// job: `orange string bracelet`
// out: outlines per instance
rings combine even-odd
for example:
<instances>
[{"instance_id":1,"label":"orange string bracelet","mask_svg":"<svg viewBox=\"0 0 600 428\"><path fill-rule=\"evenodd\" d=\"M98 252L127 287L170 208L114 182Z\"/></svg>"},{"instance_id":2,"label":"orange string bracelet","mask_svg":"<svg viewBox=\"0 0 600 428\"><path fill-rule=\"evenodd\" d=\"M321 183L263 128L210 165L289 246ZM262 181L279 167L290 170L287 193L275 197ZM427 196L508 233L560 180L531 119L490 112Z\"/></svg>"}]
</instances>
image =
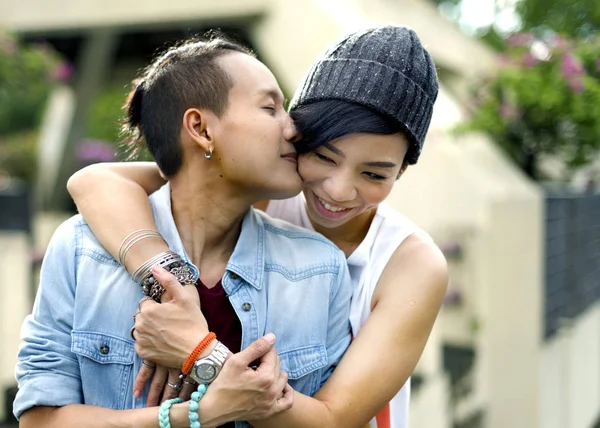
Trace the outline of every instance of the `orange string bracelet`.
<instances>
[{"instance_id":1,"label":"orange string bracelet","mask_svg":"<svg viewBox=\"0 0 600 428\"><path fill-rule=\"evenodd\" d=\"M182 367L182 373L187 376L191 370L194 364L198 357L215 338L216 340L216 334L213 332L209 332L199 343L189 356L185 362Z\"/></svg>"}]
</instances>

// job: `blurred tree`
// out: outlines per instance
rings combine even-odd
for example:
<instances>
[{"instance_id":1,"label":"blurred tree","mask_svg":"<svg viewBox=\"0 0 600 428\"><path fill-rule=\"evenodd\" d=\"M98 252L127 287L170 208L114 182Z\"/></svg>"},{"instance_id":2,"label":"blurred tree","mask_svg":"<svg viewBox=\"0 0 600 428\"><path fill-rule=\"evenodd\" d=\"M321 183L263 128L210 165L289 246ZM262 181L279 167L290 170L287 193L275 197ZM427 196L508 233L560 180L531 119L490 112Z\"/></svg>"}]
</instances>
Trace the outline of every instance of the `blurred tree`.
<instances>
[{"instance_id":1,"label":"blurred tree","mask_svg":"<svg viewBox=\"0 0 600 428\"><path fill-rule=\"evenodd\" d=\"M497 49L502 49L507 46L501 40L510 32L531 32L539 36L555 33L571 38L577 38L591 36L600 32L600 0L476 0L480 4L487 2L493 7L495 17L491 23L485 20L479 24L475 22L470 23L475 29L471 28L473 33ZM470 9L472 0L429 0L438 5L442 13L450 19L464 24L465 9ZM510 13L515 13L518 25L514 28L506 28L504 20Z\"/></svg>"},{"instance_id":2,"label":"blurred tree","mask_svg":"<svg viewBox=\"0 0 600 428\"><path fill-rule=\"evenodd\" d=\"M36 131L39 126L47 98L53 87L70 76L71 70L70 65L64 62L48 45L40 44L23 46L10 34L0 30L0 170L6 171L10 176L20 178L32 183L35 175L37 147L36 143L37 135Z\"/></svg>"},{"instance_id":3,"label":"blurred tree","mask_svg":"<svg viewBox=\"0 0 600 428\"><path fill-rule=\"evenodd\" d=\"M596 0L521 0L517 5L517 11L522 19L522 31L532 31L540 36L545 32L550 31L558 33L571 38L588 37L600 32L600 1Z\"/></svg>"},{"instance_id":4,"label":"blurred tree","mask_svg":"<svg viewBox=\"0 0 600 428\"><path fill-rule=\"evenodd\" d=\"M570 170L586 164L600 154L600 37L589 38L586 43L576 43L556 35L543 42L530 33L519 33L508 38L509 51L503 56L504 64L497 75L481 83L474 95L475 102L469 120L457 131L480 131L488 133L530 177L540 180L539 159L551 154L562 159Z\"/></svg>"}]
</instances>

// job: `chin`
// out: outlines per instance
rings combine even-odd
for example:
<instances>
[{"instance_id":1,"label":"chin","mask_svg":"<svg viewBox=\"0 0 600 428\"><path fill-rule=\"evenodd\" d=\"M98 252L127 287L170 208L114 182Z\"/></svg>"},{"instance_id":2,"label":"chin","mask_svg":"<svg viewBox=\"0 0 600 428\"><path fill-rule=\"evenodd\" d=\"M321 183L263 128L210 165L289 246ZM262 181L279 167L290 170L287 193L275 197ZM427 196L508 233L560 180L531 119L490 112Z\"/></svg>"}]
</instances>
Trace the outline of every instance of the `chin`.
<instances>
[{"instance_id":1,"label":"chin","mask_svg":"<svg viewBox=\"0 0 600 428\"><path fill-rule=\"evenodd\" d=\"M275 199L279 200L292 198L296 196L301 192L302 188L302 183L299 177L294 180L288 180L285 183L283 180L279 181L274 178L272 182L279 185L277 189L271 189L270 194L272 195L267 199Z\"/></svg>"}]
</instances>

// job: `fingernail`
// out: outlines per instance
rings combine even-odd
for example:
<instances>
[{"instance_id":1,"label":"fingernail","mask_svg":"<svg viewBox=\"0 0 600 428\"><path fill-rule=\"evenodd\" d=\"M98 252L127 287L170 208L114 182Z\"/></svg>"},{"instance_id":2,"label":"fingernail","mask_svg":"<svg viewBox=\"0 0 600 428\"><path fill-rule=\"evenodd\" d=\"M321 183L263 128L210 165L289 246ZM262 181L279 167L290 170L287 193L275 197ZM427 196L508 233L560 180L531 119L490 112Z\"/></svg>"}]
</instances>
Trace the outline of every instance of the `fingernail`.
<instances>
[{"instance_id":1,"label":"fingernail","mask_svg":"<svg viewBox=\"0 0 600 428\"><path fill-rule=\"evenodd\" d=\"M157 265L156 265L152 267L152 273L156 275L157 274L163 274L165 271L165 269Z\"/></svg>"},{"instance_id":2,"label":"fingernail","mask_svg":"<svg viewBox=\"0 0 600 428\"><path fill-rule=\"evenodd\" d=\"M268 333L268 334L264 336L264 338L268 343L273 344L275 343L276 339L275 335L272 333Z\"/></svg>"},{"instance_id":3,"label":"fingernail","mask_svg":"<svg viewBox=\"0 0 600 428\"><path fill-rule=\"evenodd\" d=\"M140 391L139 390L135 390L133 394L133 395L135 399L139 398L140 395Z\"/></svg>"}]
</instances>

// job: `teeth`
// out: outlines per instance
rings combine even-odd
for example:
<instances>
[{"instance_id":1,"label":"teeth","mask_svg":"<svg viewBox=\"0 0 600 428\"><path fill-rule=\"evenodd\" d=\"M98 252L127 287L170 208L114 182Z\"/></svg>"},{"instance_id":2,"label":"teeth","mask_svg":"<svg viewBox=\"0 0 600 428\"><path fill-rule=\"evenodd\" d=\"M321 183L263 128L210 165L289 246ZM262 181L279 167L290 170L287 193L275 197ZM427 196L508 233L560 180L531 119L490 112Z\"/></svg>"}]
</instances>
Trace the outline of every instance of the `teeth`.
<instances>
[{"instance_id":1,"label":"teeth","mask_svg":"<svg viewBox=\"0 0 600 428\"><path fill-rule=\"evenodd\" d=\"M334 207L329 204L321 199L319 198L318 198L322 205L328 210L332 212L340 212L346 210L345 208L339 207Z\"/></svg>"}]
</instances>

